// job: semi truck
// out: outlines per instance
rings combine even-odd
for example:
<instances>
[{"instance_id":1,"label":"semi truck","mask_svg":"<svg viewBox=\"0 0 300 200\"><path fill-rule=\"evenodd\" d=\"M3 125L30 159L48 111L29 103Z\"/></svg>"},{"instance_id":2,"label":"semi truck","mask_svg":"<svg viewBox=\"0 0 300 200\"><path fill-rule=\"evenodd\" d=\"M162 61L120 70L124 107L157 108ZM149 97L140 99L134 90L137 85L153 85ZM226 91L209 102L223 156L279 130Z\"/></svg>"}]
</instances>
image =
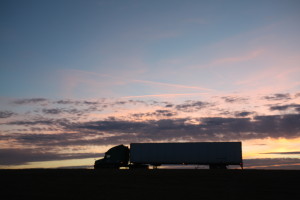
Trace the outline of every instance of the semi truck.
<instances>
[{"instance_id":1,"label":"semi truck","mask_svg":"<svg viewBox=\"0 0 300 200\"><path fill-rule=\"evenodd\" d=\"M208 165L210 169L227 169L227 165L239 165L243 170L242 149L242 142L186 142L184 143L131 143L130 148L122 144L111 148L105 153L104 158L95 161L94 169L118 169L123 167L131 169L142 168L148 168L152 165L154 169L162 165Z\"/></svg>"}]
</instances>

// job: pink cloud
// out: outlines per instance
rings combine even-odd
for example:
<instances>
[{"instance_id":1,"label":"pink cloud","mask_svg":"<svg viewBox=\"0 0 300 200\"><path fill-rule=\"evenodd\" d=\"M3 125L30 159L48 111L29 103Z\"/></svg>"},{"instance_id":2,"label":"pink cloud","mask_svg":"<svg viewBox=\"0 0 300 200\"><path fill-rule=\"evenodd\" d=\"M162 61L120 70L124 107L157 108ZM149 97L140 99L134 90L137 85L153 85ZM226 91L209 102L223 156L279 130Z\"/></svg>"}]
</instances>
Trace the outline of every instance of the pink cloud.
<instances>
[{"instance_id":1,"label":"pink cloud","mask_svg":"<svg viewBox=\"0 0 300 200\"><path fill-rule=\"evenodd\" d=\"M159 86L168 87L178 88L193 89L198 90L213 91L212 89L205 88L197 86L190 86L186 85L174 84L158 82L142 80L132 80L133 82L137 82L146 84Z\"/></svg>"},{"instance_id":2,"label":"pink cloud","mask_svg":"<svg viewBox=\"0 0 300 200\"><path fill-rule=\"evenodd\" d=\"M228 57L217 59L213 61L212 61L210 65L214 66L215 65L228 64L232 63L243 62L251 60L256 58L262 55L263 55L264 51L263 49L258 49L246 53L242 55L236 56Z\"/></svg>"},{"instance_id":3,"label":"pink cloud","mask_svg":"<svg viewBox=\"0 0 300 200\"><path fill-rule=\"evenodd\" d=\"M141 98L156 97L167 98L171 97L186 96L193 96L204 95L208 95L208 93L179 93L175 94L174 93L170 94L156 94L148 95L132 96L126 96L121 98Z\"/></svg>"}]
</instances>

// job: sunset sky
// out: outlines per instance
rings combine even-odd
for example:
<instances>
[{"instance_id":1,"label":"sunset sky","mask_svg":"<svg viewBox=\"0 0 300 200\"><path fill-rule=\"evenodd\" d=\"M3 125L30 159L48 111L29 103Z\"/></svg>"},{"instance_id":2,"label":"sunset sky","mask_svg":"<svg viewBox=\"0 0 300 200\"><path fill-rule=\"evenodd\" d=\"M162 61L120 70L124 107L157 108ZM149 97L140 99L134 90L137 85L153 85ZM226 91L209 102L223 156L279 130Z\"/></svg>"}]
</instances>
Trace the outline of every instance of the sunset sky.
<instances>
[{"instance_id":1,"label":"sunset sky","mask_svg":"<svg viewBox=\"0 0 300 200\"><path fill-rule=\"evenodd\" d=\"M106 150L115 145L137 142L173 142L242 141L245 167L251 169L300 169L300 0L255 0L249 1L215 0L66 0L57 1L49 0L0 0L0 168L88 167L93 165L95 159L101 158Z\"/></svg>"}]
</instances>

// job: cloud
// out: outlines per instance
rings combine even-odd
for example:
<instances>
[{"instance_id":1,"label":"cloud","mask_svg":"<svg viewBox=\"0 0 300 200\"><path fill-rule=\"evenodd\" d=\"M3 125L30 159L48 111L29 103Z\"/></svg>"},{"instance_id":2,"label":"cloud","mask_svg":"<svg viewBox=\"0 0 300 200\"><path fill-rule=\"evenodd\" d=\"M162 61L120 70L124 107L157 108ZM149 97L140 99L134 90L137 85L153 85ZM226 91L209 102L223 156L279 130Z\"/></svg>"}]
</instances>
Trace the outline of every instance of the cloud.
<instances>
[{"instance_id":1,"label":"cloud","mask_svg":"<svg viewBox=\"0 0 300 200\"><path fill-rule=\"evenodd\" d=\"M264 53L264 50L260 49L255 50L250 52L247 52L247 54L241 55L240 56L228 57L220 59L214 61L209 65L215 66L213 65L225 64L229 64L241 62L247 61L251 60L260 56Z\"/></svg>"},{"instance_id":2,"label":"cloud","mask_svg":"<svg viewBox=\"0 0 300 200\"><path fill-rule=\"evenodd\" d=\"M243 111L241 112L235 112L235 116L238 117L246 117L254 113L255 112Z\"/></svg>"},{"instance_id":3,"label":"cloud","mask_svg":"<svg viewBox=\"0 0 300 200\"><path fill-rule=\"evenodd\" d=\"M131 96L126 96L122 98L147 98L151 97L164 98L169 97L167 98L173 97L188 96L194 96L205 95L208 93L167 93L163 94L155 94L147 95Z\"/></svg>"},{"instance_id":4,"label":"cloud","mask_svg":"<svg viewBox=\"0 0 300 200\"><path fill-rule=\"evenodd\" d=\"M140 104L147 105L150 103L148 101L138 100L131 100L133 99L127 100L120 100L110 101L104 98L97 100L80 100L82 101L76 100L69 100L71 99L64 100L60 100L52 102L55 104L64 105L78 106L83 107L89 107L94 109L97 108L102 108L111 107L119 105L125 105L129 104L134 105Z\"/></svg>"},{"instance_id":5,"label":"cloud","mask_svg":"<svg viewBox=\"0 0 300 200\"><path fill-rule=\"evenodd\" d=\"M157 110L153 113L157 116L170 117L172 117L177 115L177 112L175 112L168 110Z\"/></svg>"},{"instance_id":6,"label":"cloud","mask_svg":"<svg viewBox=\"0 0 300 200\"><path fill-rule=\"evenodd\" d=\"M174 84L159 82L150 81L142 80L133 80L131 81L145 84L161 86L166 87L175 88L179 88L188 89L209 91L214 91L214 90L207 88L196 86L182 85L178 84Z\"/></svg>"},{"instance_id":7,"label":"cloud","mask_svg":"<svg viewBox=\"0 0 300 200\"><path fill-rule=\"evenodd\" d=\"M278 137L291 138L298 137L300 133L300 115L298 114L288 114L286 115L280 115L260 116L256 116L254 119L253 125L255 125L253 129L254 132L262 133L267 134L271 137L278 138Z\"/></svg>"},{"instance_id":8,"label":"cloud","mask_svg":"<svg viewBox=\"0 0 300 200\"><path fill-rule=\"evenodd\" d=\"M46 114L61 114L63 111L63 109L43 109L42 112Z\"/></svg>"},{"instance_id":9,"label":"cloud","mask_svg":"<svg viewBox=\"0 0 300 200\"><path fill-rule=\"evenodd\" d=\"M46 152L35 150L31 150L28 148L49 148L54 150L58 148L63 149L68 147L85 146L95 146L108 145L127 144L137 142L173 142L184 141L188 142L193 141L243 141L251 139L278 138L295 138L300 137L300 114L257 116L253 116L253 118L239 117L229 117L173 118L176 114L173 110L159 109L152 112L141 114L153 116L159 118L154 120L138 121L119 119L115 117L107 118L103 120L80 122L75 121L71 122L65 118L57 119L39 119L27 121L12 121L8 124L24 126L29 130L18 132L12 132L9 134L0 134L0 142L8 143L12 146L22 146L23 150L14 149L0 150L1 161L2 165L7 164L22 164L33 161L38 161L59 160L88 157L88 154L73 155L52 153L53 151ZM284 155L293 154L300 154L296 151L294 152L267 152L264 154L280 154ZM55 133L46 133L48 128L55 130ZM263 166L255 163L248 166ZM251 112L244 111L243 116ZM168 117L160 120L159 117ZM96 156L90 155L92 157L100 157ZM36 131L32 130L37 127ZM190 123L192 119L193 123Z\"/></svg>"},{"instance_id":10,"label":"cloud","mask_svg":"<svg viewBox=\"0 0 300 200\"><path fill-rule=\"evenodd\" d=\"M263 98L270 101L286 100L290 100L291 98L289 93L279 93L271 95L267 96L264 96Z\"/></svg>"},{"instance_id":11,"label":"cloud","mask_svg":"<svg viewBox=\"0 0 300 200\"><path fill-rule=\"evenodd\" d=\"M8 118L16 114L16 113L9 111L0 111L0 118Z\"/></svg>"},{"instance_id":12,"label":"cloud","mask_svg":"<svg viewBox=\"0 0 300 200\"><path fill-rule=\"evenodd\" d=\"M83 109L85 110L71 109L57 108L53 108L51 109L42 109L42 111L44 114L48 114L55 115L66 113L76 115L74 114L78 115L81 115L88 111L89 110ZM95 110L94 108L93 110Z\"/></svg>"},{"instance_id":13,"label":"cloud","mask_svg":"<svg viewBox=\"0 0 300 200\"><path fill-rule=\"evenodd\" d=\"M290 109L294 109L299 112L300 112L300 104L289 104L287 105L281 105L271 106L270 109L272 111L284 111Z\"/></svg>"},{"instance_id":14,"label":"cloud","mask_svg":"<svg viewBox=\"0 0 300 200\"><path fill-rule=\"evenodd\" d=\"M130 115L133 116L135 118L151 117L173 117L177 115L178 115L178 113L170 110L157 110L153 112L141 113L137 113Z\"/></svg>"},{"instance_id":15,"label":"cloud","mask_svg":"<svg viewBox=\"0 0 300 200\"><path fill-rule=\"evenodd\" d=\"M298 158L262 158L260 159L244 159L243 161L244 163L244 167L247 169L285 169L296 170L300 170L300 159Z\"/></svg>"},{"instance_id":16,"label":"cloud","mask_svg":"<svg viewBox=\"0 0 300 200\"><path fill-rule=\"evenodd\" d=\"M45 125L65 132L66 133L48 134L14 134L12 133L8 136L1 136L0 140L5 141L9 139L20 144L27 144L43 146L54 145L58 146L87 145L108 145L113 144L152 141L225 141L271 138L293 138L300 137L300 114L291 114L287 115L255 116L253 119L249 118L228 118L218 117L196 118L174 118L140 121L129 121L113 118L109 118L105 120L82 122L70 122L66 119L54 120L21 121L11 122L9 124L25 126L31 128L37 125ZM162 116L175 114L164 110L158 110L151 115ZM189 123L192 119L197 123Z\"/></svg>"},{"instance_id":17,"label":"cloud","mask_svg":"<svg viewBox=\"0 0 300 200\"><path fill-rule=\"evenodd\" d=\"M59 104L64 104L62 105L71 104L79 104L80 102L80 101L66 100L57 100L59 101L55 101L54 103Z\"/></svg>"},{"instance_id":18,"label":"cloud","mask_svg":"<svg viewBox=\"0 0 300 200\"><path fill-rule=\"evenodd\" d=\"M175 105L171 103L167 103L165 106L166 108L170 108L174 106Z\"/></svg>"},{"instance_id":19,"label":"cloud","mask_svg":"<svg viewBox=\"0 0 300 200\"><path fill-rule=\"evenodd\" d=\"M26 120L12 121L6 124L9 125L19 125L26 126L41 125L53 125L55 123L54 120L49 119L47 120L36 120L28 121Z\"/></svg>"},{"instance_id":20,"label":"cloud","mask_svg":"<svg viewBox=\"0 0 300 200\"><path fill-rule=\"evenodd\" d=\"M230 103L243 103L249 99L240 97L228 96L224 96L226 97L221 97L221 100L222 98L225 102Z\"/></svg>"},{"instance_id":21,"label":"cloud","mask_svg":"<svg viewBox=\"0 0 300 200\"><path fill-rule=\"evenodd\" d=\"M42 148L49 147L54 149L59 148L63 149L69 147L79 146L102 145L110 145L121 144L127 139L125 135L121 133L115 134L109 134L108 132L91 130L78 129L77 133L73 127L73 130L68 132L60 133L51 133L47 134L45 133L13 133L5 135L0 135L0 142L7 142L9 141L11 145L19 146L20 144L24 148L28 147L33 148ZM128 141L123 143L130 143L128 139Z\"/></svg>"},{"instance_id":22,"label":"cloud","mask_svg":"<svg viewBox=\"0 0 300 200\"><path fill-rule=\"evenodd\" d=\"M176 109L177 110L185 112L194 112L202 109L208 107L206 106L211 105L207 102L197 101L186 101L185 103L176 105L175 107Z\"/></svg>"},{"instance_id":23,"label":"cloud","mask_svg":"<svg viewBox=\"0 0 300 200\"><path fill-rule=\"evenodd\" d=\"M224 116L231 116L240 118L241 117L248 117L256 115L256 112L252 111L237 111L231 112L233 111L229 111L226 109L218 109L216 110L220 111L219 115Z\"/></svg>"},{"instance_id":24,"label":"cloud","mask_svg":"<svg viewBox=\"0 0 300 200\"><path fill-rule=\"evenodd\" d=\"M78 131L87 129L96 131L109 132L116 136L124 136L124 140L130 143L132 139L157 141L162 140L177 140L184 139L192 141L203 140L213 140L217 141L222 140L224 141L229 140L241 140L265 138L269 137L273 138L277 138L281 137L286 138L300 137L300 115L293 115L256 116L253 120L249 118L223 118L219 117L205 118L198 118L199 124L194 124L186 123L191 119L187 118L153 120L138 122L117 120L107 121L100 121L72 124L72 128Z\"/></svg>"},{"instance_id":25,"label":"cloud","mask_svg":"<svg viewBox=\"0 0 300 200\"><path fill-rule=\"evenodd\" d=\"M70 123L68 119L66 118L55 119L41 118L36 118L38 119L26 120L19 120L11 121L5 124L8 125L12 125L27 126L31 127L36 125L40 125L53 126L53 125L58 126L66 126L67 123Z\"/></svg>"},{"instance_id":26,"label":"cloud","mask_svg":"<svg viewBox=\"0 0 300 200\"><path fill-rule=\"evenodd\" d=\"M298 151L295 152L295 151L291 152L274 152L260 153L263 154L300 154L300 152Z\"/></svg>"},{"instance_id":27,"label":"cloud","mask_svg":"<svg viewBox=\"0 0 300 200\"><path fill-rule=\"evenodd\" d=\"M29 162L47 161L62 160L76 159L91 158L96 158L100 156L102 156L102 154L89 153L74 153L62 154L50 152L46 152L42 150L34 149L0 149L0 165L17 165L26 164Z\"/></svg>"},{"instance_id":28,"label":"cloud","mask_svg":"<svg viewBox=\"0 0 300 200\"><path fill-rule=\"evenodd\" d=\"M47 103L48 101L47 99L43 98L31 98L29 99L21 99L13 101L14 104L21 104L19 105L26 104L30 104L43 103Z\"/></svg>"},{"instance_id":29,"label":"cloud","mask_svg":"<svg viewBox=\"0 0 300 200\"><path fill-rule=\"evenodd\" d=\"M68 99L66 100L60 100L52 102L55 104L67 105L71 104L69 105L84 106L89 106L94 105L94 106L103 104L105 100L106 99L94 100L95 101L85 100L80 101L78 100L72 100Z\"/></svg>"}]
</instances>

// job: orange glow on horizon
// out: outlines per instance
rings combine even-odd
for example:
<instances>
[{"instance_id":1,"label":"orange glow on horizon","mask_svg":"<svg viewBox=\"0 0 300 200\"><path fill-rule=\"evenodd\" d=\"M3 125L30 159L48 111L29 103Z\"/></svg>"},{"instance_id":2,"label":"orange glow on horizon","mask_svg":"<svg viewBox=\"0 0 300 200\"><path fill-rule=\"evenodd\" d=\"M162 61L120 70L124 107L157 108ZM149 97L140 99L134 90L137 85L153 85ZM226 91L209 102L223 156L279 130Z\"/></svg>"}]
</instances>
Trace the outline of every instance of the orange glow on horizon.
<instances>
[{"instance_id":1,"label":"orange glow on horizon","mask_svg":"<svg viewBox=\"0 0 300 200\"><path fill-rule=\"evenodd\" d=\"M290 139L281 138L277 139L269 138L265 138L267 139L258 139L243 141L243 158L245 159L260 158L281 158L285 157L300 158L300 154L265 154L267 153L286 152L290 152L299 151L300 145L300 138Z\"/></svg>"}]
</instances>

